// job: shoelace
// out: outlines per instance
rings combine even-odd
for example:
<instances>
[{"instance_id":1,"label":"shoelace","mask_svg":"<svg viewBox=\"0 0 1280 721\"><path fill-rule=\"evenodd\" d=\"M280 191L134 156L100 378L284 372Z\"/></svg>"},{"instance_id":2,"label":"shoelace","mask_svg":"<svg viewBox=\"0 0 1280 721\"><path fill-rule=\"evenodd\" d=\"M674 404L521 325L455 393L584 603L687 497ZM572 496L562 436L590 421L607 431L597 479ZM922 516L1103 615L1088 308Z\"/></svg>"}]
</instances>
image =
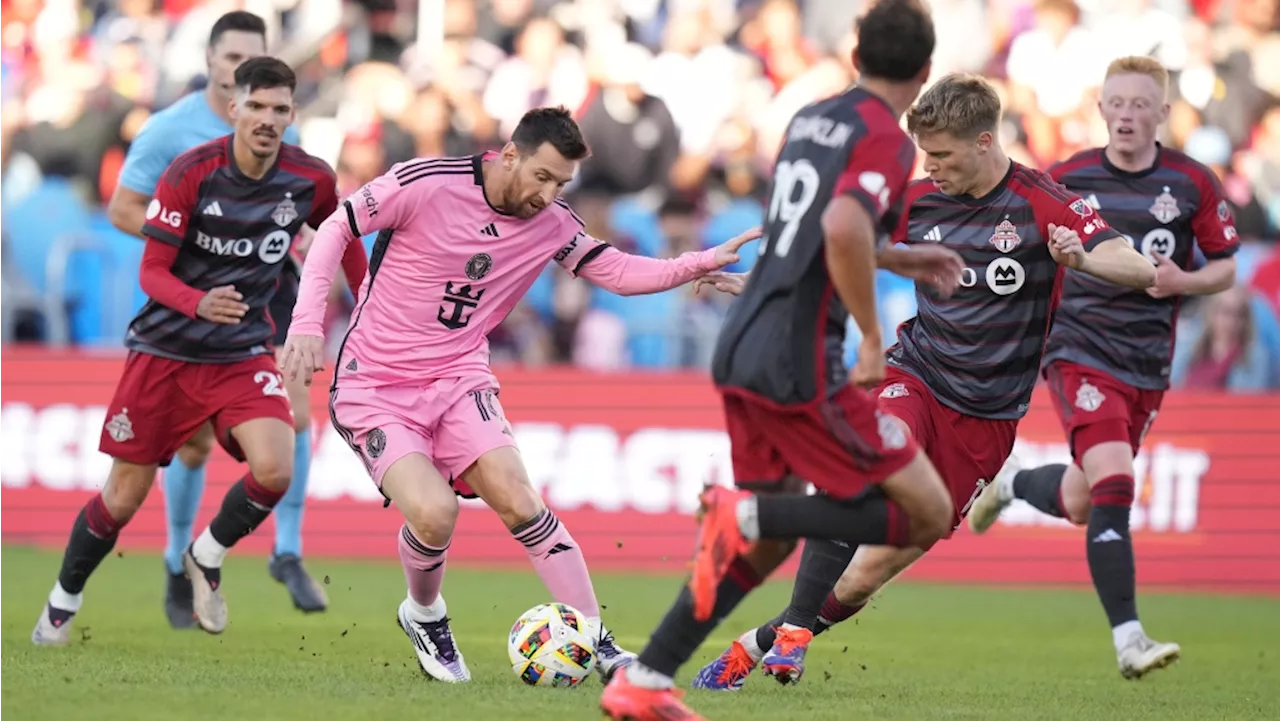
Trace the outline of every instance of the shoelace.
<instances>
[{"instance_id":1,"label":"shoelace","mask_svg":"<svg viewBox=\"0 0 1280 721\"><path fill-rule=\"evenodd\" d=\"M728 685L750 674L755 664L749 655L739 642L735 642L728 654L729 658L724 663L724 667L716 677L717 683Z\"/></svg>"},{"instance_id":2,"label":"shoelace","mask_svg":"<svg viewBox=\"0 0 1280 721\"><path fill-rule=\"evenodd\" d=\"M454 643L449 625L450 619L446 617L437 622L415 622L426 634L435 646L438 655L446 663L453 663L456 659L456 647Z\"/></svg>"},{"instance_id":3,"label":"shoelace","mask_svg":"<svg viewBox=\"0 0 1280 721\"><path fill-rule=\"evenodd\" d=\"M774 629L777 633L775 644L782 655L788 655L798 648L806 647L812 639L812 632L806 629L801 628L793 629L784 629L779 627Z\"/></svg>"},{"instance_id":4,"label":"shoelace","mask_svg":"<svg viewBox=\"0 0 1280 721\"><path fill-rule=\"evenodd\" d=\"M608 658L613 658L622 652L617 648L612 632L605 630L597 641L597 656Z\"/></svg>"}]
</instances>

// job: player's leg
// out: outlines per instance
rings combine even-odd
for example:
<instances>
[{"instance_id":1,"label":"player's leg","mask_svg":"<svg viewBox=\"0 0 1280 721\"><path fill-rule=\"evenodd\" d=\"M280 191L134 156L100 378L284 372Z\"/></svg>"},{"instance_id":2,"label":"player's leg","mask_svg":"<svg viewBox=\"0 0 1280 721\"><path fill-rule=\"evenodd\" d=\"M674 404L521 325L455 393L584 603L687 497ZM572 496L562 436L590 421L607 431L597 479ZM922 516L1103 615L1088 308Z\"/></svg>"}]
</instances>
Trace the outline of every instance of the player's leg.
<instances>
[{"instance_id":1,"label":"player's leg","mask_svg":"<svg viewBox=\"0 0 1280 721\"><path fill-rule=\"evenodd\" d=\"M457 496L430 459L434 454L432 441L424 427L407 425L403 418L436 418L436 412L425 406L419 388L400 389L390 388L355 389L339 388L330 394L330 414L334 427L362 460L382 494L401 511L406 523L396 531L398 551L407 585L407 595L397 608L397 622L412 644L421 670L429 677L446 682L469 682L470 672L452 634L446 603L440 591L445 573L447 554L458 512Z\"/></svg>"},{"instance_id":2,"label":"player's leg","mask_svg":"<svg viewBox=\"0 0 1280 721\"><path fill-rule=\"evenodd\" d=\"M601 619L600 609L581 548L569 531L533 488L494 393L483 389L453 407L442 422L436 443L441 463L452 473L496 512L516 540L524 546L533 567L555 601L571 606L598 625L596 668L604 679L635 659L635 655L619 647ZM476 452L475 461L464 467L470 457Z\"/></svg>"},{"instance_id":3,"label":"player's leg","mask_svg":"<svg viewBox=\"0 0 1280 721\"><path fill-rule=\"evenodd\" d=\"M306 612L324 611L329 601L323 589L310 575L302 563L302 526L307 485L310 471L312 448L311 422L312 414L309 389L300 379L286 379L285 386L293 412L295 437L293 464L293 476L288 490L277 505L273 514L275 526L275 541L268 565L270 576L286 586L296 608Z\"/></svg>"},{"instance_id":4,"label":"player's leg","mask_svg":"<svg viewBox=\"0 0 1280 721\"><path fill-rule=\"evenodd\" d=\"M656 708L687 712L690 719L699 718L684 706L674 688L674 674L732 610L795 550L794 539L766 539L750 544L731 557L727 571L716 587L715 604L708 618L700 619L694 615L694 597L689 584L682 585L674 602L655 629L637 661L610 680L601 700L602 710L613 719L648 718ZM763 493L780 492L797 494L805 491L805 482L789 472L771 441L767 424L778 421L743 399L728 395L723 399L735 481L739 487L750 488ZM727 687L739 686L751 668L743 663L744 654L728 657L723 665L704 673Z\"/></svg>"},{"instance_id":5,"label":"player's leg","mask_svg":"<svg viewBox=\"0 0 1280 721\"><path fill-rule=\"evenodd\" d=\"M985 533L995 522L1006 507L1015 499L1021 499L1043 513L1082 525L1087 522L1089 503L1089 486L1082 470L1077 464L1049 464L1024 470L1012 455L992 484L986 487L975 502L968 516L969 527L977 534Z\"/></svg>"},{"instance_id":6,"label":"player's leg","mask_svg":"<svg viewBox=\"0 0 1280 721\"><path fill-rule=\"evenodd\" d=\"M157 466L170 460L178 446L206 420L195 413L186 396L178 392L176 377L184 373L188 364L132 352L128 357L107 412L98 450L114 458L105 487L85 505L74 522L58 580L32 634L33 642L40 645L61 645L68 641L72 617L81 608L83 588L89 577L114 546L119 532L143 503L153 483Z\"/></svg>"},{"instance_id":7,"label":"player's leg","mask_svg":"<svg viewBox=\"0 0 1280 721\"><path fill-rule=\"evenodd\" d=\"M213 425L205 423L181 447L174 458L161 474L164 493L166 525L166 544L164 554L166 569L165 612L172 628L192 628L196 625L193 612L191 583L183 568L182 557L193 536L193 530L205 486L205 467L214 443Z\"/></svg>"},{"instance_id":8,"label":"player's leg","mask_svg":"<svg viewBox=\"0 0 1280 721\"><path fill-rule=\"evenodd\" d=\"M209 633L220 633L227 624L227 609L222 593L221 567L228 550L259 527L270 514L288 488L293 471L292 456L294 442L293 421L282 380L272 356L262 355L241 362L220 365L208 364L184 380L184 390L193 398L201 399L213 421L217 440L234 459L248 462L249 472L227 491L214 518L188 549L184 557L184 565L193 585L194 609L200 626Z\"/></svg>"}]
</instances>

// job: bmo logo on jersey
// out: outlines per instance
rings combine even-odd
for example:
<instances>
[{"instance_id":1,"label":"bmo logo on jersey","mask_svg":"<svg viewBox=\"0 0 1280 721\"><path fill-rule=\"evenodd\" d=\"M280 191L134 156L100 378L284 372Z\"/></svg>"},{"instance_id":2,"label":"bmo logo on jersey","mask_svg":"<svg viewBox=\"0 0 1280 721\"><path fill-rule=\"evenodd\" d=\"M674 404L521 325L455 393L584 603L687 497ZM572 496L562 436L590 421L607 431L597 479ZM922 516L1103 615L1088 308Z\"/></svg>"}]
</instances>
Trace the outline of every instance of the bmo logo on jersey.
<instances>
[{"instance_id":1,"label":"bmo logo on jersey","mask_svg":"<svg viewBox=\"0 0 1280 721\"><path fill-rule=\"evenodd\" d=\"M1156 228L1147 233L1142 239L1140 251L1150 262L1155 263L1157 254L1167 259L1173 255L1176 245L1176 239L1173 232L1165 228Z\"/></svg>"},{"instance_id":2,"label":"bmo logo on jersey","mask_svg":"<svg viewBox=\"0 0 1280 721\"><path fill-rule=\"evenodd\" d=\"M1003 296L1010 295L1021 289L1025 283L1026 277L1026 271L1023 265L1015 259L1010 257L999 257L987 265L982 275L988 288L995 294ZM976 287L979 281L979 271L967 266L962 272L959 286L966 288Z\"/></svg>"},{"instance_id":3,"label":"bmo logo on jersey","mask_svg":"<svg viewBox=\"0 0 1280 721\"><path fill-rule=\"evenodd\" d=\"M209 235L201 231L197 231L196 246L215 255L223 256L248 257L253 254L256 245L259 257L264 263L273 264L280 262L287 254L293 237L286 231L278 229L266 235L260 243L255 244L253 240L245 238L235 239L225 239Z\"/></svg>"}]
</instances>

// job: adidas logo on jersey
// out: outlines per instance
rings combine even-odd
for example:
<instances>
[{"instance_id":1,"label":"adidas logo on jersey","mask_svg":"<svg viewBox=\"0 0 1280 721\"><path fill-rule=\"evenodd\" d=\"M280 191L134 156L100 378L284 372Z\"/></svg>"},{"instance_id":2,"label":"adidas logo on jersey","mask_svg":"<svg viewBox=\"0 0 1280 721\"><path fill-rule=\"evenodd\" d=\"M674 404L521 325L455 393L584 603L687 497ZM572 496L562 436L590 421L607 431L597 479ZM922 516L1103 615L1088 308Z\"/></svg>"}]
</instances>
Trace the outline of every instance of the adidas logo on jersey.
<instances>
[{"instance_id":1,"label":"adidas logo on jersey","mask_svg":"<svg viewBox=\"0 0 1280 721\"><path fill-rule=\"evenodd\" d=\"M223 214L218 201L215 200L204 208L203 213L204 215L217 216L222 216Z\"/></svg>"},{"instance_id":2,"label":"adidas logo on jersey","mask_svg":"<svg viewBox=\"0 0 1280 721\"><path fill-rule=\"evenodd\" d=\"M497 238L499 235L494 224L492 223L482 228L480 232L485 235Z\"/></svg>"},{"instance_id":3,"label":"adidas logo on jersey","mask_svg":"<svg viewBox=\"0 0 1280 721\"><path fill-rule=\"evenodd\" d=\"M940 242L942 239L942 232L938 226L935 226L924 235L924 240L930 242Z\"/></svg>"}]
</instances>

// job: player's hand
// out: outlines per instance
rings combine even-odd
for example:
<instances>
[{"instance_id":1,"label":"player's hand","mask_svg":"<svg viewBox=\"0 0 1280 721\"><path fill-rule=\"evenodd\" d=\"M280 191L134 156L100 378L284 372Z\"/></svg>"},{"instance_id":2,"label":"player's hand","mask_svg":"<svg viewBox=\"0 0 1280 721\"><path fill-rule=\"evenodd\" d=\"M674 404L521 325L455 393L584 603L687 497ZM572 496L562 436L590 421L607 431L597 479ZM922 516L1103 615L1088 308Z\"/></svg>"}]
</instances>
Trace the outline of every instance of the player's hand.
<instances>
[{"instance_id":1,"label":"player's hand","mask_svg":"<svg viewBox=\"0 0 1280 721\"><path fill-rule=\"evenodd\" d=\"M695 279L693 287L696 295L702 287L709 287L721 292L728 293L735 296L740 295L745 287L747 277L747 273L730 273L722 271L714 271Z\"/></svg>"},{"instance_id":2,"label":"player's hand","mask_svg":"<svg viewBox=\"0 0 1280 721\"><path fill-rule=\"evenodd\" d=\"M249 309L248 305L242 302L243 296L235 290L232 284L211 289L199 302L196 311L198 317L211 322L221 324L238 324Z\"/></svg>"},{"instance_id":3,"label":"player's hand","mask_svg":"<svg viewBox=\"0 0 1280 721\"><path fill-rule=\"evenodd\" d=\"M1048 229L1050 234L1049 247L1051 255L1056 262L1073 269L1078 269L1084 264L1085 251L1082 240L1076 231L1066 227L1050 223Z\"/></svg>"},{"instance_id":4,"label":"player's hand","mask_svg":"<svg viewBox=\"0 0 1280 721\"><path fill-rule=\"evenodd\" d=\"M1156 267L1156 279L1154 284L1145 291L1149 296L1159 299L1178 296L1186 294L1185 280L1188 274L1170 259L1158 253L1153 253Z\"/></svg>"},{"instance_id":5,"label":"player's hand","mask_svg":"<svg viewBox=\"0 0 1280 721\"><path fill-rule=\"evenodd\" d=\"M907 277L934 287L941 298L949 298L959 285L965 266L963 258L955 251L940 246L926 245L919 245L911 248L908 257L912 260L908 269Z\"/></svg>"},{"instance_id":6,"label":"player's hand","mask_svg":"<svg viewBox=\"0 0 1280 721\"><path fill-rule=\"evenodd\" d=\"M879 385L884 379L886 368L884 352L881 339L877 337L864 337L859 346L857 360L852 370L851 380L856 385L869 390Z\"/></svg>"},{"instance_id":7,"label":"player's hand","mask_svg":"<svg viewBox=\"0 0 1280 721\"><path fill-rule=\"evenodd\" d=\"M755 227L733 238L718 246L715 250L715 256L716 268L723 268L738 262L740 258L738 252L741 247L750 241L758 239L762 234L762 228Z\"/></svg>"},{"instance_id":8,"label":"player's hand","mask_svg":"<svg viewBox=\"0 0 1280 721\"><path fill-rule=\"evenodd\" d=\"M313 374L324 369L324 341L322 337L313 335L289 334L286 340L282 353L281 367L287 378L293 380L301 377L308 387L311 383Z\"/></svg>"}]
</instances>

